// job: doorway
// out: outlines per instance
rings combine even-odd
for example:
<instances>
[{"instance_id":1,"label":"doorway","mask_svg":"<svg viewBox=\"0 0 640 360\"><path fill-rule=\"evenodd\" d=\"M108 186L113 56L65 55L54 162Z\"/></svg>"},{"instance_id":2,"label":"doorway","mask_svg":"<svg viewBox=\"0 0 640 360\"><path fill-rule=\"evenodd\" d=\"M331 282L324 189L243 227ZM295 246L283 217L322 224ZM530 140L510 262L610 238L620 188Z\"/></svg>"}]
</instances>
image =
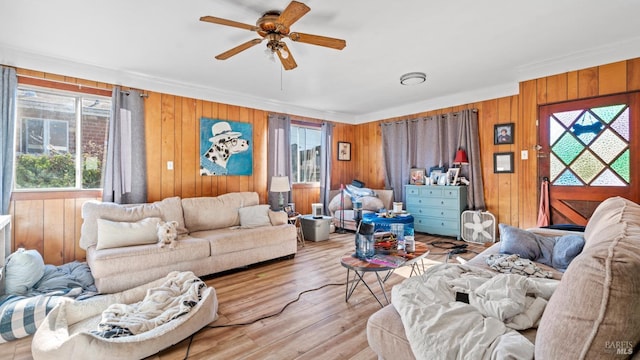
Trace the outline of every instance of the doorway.
<instances>
[{"instance_id":1,"label":"doorway","mask_svg":"<svg viewBox=\"0 0 640 360\"><path fill-rule=\"evenodd\" d=\"M615 196L621 196L639 203L640 190L638 183L640 179L639 153L640 149L640 141L635 128L640 122L640 93L635 92L540 106L539 128L538 165L539 183L548 179L549 201L551 216L551 224L570 224L585 225L596 207L605 199Z\"/></svg>"}]
</instances>

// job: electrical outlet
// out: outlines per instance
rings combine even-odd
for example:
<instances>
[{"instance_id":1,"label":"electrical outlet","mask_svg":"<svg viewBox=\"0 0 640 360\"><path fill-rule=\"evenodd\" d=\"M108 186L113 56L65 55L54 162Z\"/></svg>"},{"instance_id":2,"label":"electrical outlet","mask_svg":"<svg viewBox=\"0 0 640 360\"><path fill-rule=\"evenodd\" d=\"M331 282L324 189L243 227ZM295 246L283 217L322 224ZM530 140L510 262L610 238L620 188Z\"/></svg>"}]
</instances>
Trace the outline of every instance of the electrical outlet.
<instances>
[{"instance_id":1,"label":"electrical outlet","mask_svg":"<svg viewBox=\"0 0 640 360\"><path fill-rule=\"evenodd\" d=\"M521 153L521 159L523 160L527 160L528 158L528 150L522 150Z\"/></svg>"},{"instance_id":2,"label":"electrical outlet","mask_svg":"<svg viewBox=\"0 0 640 360\"><path fill-rule=\"evenodd\" d=\"M173 170L174 166L173 161L167 161L167 170Z\"/></svg>"}]
</instances>

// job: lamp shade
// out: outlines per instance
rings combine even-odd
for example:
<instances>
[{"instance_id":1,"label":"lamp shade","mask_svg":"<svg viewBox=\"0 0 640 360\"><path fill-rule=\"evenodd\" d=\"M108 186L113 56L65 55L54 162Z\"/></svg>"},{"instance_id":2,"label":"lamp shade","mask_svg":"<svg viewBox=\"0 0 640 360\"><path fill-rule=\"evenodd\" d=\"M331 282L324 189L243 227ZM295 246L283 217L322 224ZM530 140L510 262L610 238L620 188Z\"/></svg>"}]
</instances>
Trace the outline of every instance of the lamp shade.
<instances>
[{"instance_id":1,"label":"lamp shade","mask_svg":"<svg viewBox=\"0 0 640 360\"><path fill-rule=\"evenodd\" d=\"M289 178L285 176L279 177L280 176L274 176L271 180L270 192L286 192L290 191Z\"/></svg>"},{"instance_id":2,"label":"lamp shade","mask_svg":"<svg viewBox=\"0 0 640 360\"><path fill-rule=\"evenodd\" d=\"M456 153L453 163L457 165L468 164L468 159L466 151L460 148L459 148Z\"/></svg>"}]
</instances>

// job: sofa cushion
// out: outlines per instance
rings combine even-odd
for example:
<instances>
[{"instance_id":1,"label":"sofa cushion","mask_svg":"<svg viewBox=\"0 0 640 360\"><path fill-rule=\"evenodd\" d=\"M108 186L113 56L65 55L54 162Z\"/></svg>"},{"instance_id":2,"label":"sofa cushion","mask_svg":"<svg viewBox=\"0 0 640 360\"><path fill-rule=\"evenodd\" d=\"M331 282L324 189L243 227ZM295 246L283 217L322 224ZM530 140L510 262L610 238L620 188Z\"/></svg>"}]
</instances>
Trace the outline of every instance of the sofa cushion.
<instances>
[{"instance_id":1,"label":"sofa cushion","mask_svg":"<svg viewBox=\"0 0 640 360\"><path fill-rule=\"evenodd\" d=\"M98 231L98 237L96 247L97 250L118 247L158 243L157 227L161 219L158 217L149 217L136 222L119 222L102 219L97 219Z\"/></svg>"},{"instance_id":2,"label":"sofa cushion","mask_svg":"<svg viewBox=\"0 0 640 360\"><path fill-rule=\"evenodd\" d=\"M537 331L535 357L541 359L598 358L613 357L620 352L627 354L640 343L640 317L636 316L640 311L640 225L640 205L620 197L614 197L606 200L598 206L589 221L585 230L585 245L581 254L576 257L568 268L545 310Z\"/></svg>"},{"instance_id":3,"label":"sofa cushion","mask_svg":"<svg viewBox=\"0 0 640 360\"><path fill-rule=\"evenodd\" d=\"M287 224L288 220L288 214L283 211L275 211L269 210L268 214L270 221L271 225L275 225L273 226Z\"/></svg>"},{"instance_id":4,"label":"sofa cushion","mask_svg":"<svg viewBox=\"0 0 640 360\"><path fill-rule=\"evenodd\" d=\"M209 242L204 239L193 238L186 236L181 238L176 247L172 248L167 247L161 248L155 244L142 245L112 248L99 250L92 246L87 251L87 261L95 278L103 278L107 276L124 272L129 272L133 273L149 269L156 268L187 261L192 261L196 262L211 255L210 246Z\"/></svg>"},{"instance_id":5,"label":"sofa cushion","mask_svg":"<svg viewBox=\"0 0 640 360\"><path fill-rule=\"evenodd\" d=\"M254 205L252 206L247 206L239 208L238 210L240 218L240 227L245 229L249 228L253 228L267 226L271 226L271 221L269 217L269 211L270 205Z\"/></svg>"},{"instance_id":6,"label":"sofa cushion","mask_svg":"<svg viewBox=\"0 0 640 360\"><path fill-rule=\"evenodd\" d=\"M191 232L223 228L240 225L239 208L247 206L258 205L259 199L257 192L236 192L224 194L216 197L208 197L190 198L182 199L182 206L186 228Z\"/></svg>"},{"instance_id":7,"label":"sofa cushion","mask_svg":"<svg viewBox=\"0 0 640 360\"><path fill-rule=\"evenodd\" d=\"M288 224L283 225L248 229L232 228L225 228L191 233L190 236L203 239L207 239L210 243L211 249L211 253L216 255L225 254L254 249L259 252L259 248L277 245L282 243L282 239L291 236L292 233L295 239L295 226Z\"/></svg>"},{"instance_id":8,"label":"sofa cushion","mask_svg":"<svg viewBox=\"0 0 640 360\"><path fill-rule=\"evenodd\" d=\"M116 221L135 222L150 217L159 217L164 221L178 221L178 234L186 234L185 222L183 216L181 203L179 197L173 197L149 204L142 204L124 205L107 202L89 201L84 203L82 207L82 215L83 221L81 229L81 235L79 243L80 247L85 250L91 246L97 244L97 219L104 219L112 221Z\"/></svg>"}]
</instances>

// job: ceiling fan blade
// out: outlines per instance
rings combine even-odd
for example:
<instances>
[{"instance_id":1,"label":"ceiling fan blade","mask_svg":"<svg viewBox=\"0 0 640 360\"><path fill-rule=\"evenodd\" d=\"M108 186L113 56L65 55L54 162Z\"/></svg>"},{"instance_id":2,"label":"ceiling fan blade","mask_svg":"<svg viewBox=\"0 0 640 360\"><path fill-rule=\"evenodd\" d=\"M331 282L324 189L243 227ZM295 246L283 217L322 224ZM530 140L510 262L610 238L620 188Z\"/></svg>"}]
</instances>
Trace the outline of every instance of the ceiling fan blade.
<instances>
[{"instance_id":1,"label":"ceiling fan blade","mask_svg":"<svg viewBox=\"0 0 640 360\"><path fill-rule=\"evenodd\" d=\"M256 31L260 29L256 26L242 23L231 20L216 17L210 16L201 16L200 21L208 22L223 25L235 27L252 31Z\"/></svg>"},{"instance_id":2,"label":"ceiling fan blade","mask_svg":"<svg viewBox=\"0 0 640 360\"><path fill-rule=\"evenodd\" d=\"M309 7L303 3L296 1L292 1L285 9L280 15L276 23L280 24L287 28L289 27L303 16L310 11Z\"/></svg>"},{"instance_id":3,"label":"ceiling fan blade","mask_svg":"<svg viewBox=\"0 0 640 360\"><path fill-rule=\"evenodd\" d=\"M225 60L245 50L262 42L264 40L262 39L253 39L229 50L218 55L215 58L219 60Z\"/></svg>"},{"instance_id":4,"label":"ceiling fan blade","mask_svg":"<svg viewBox=\"0 0 640 360\"><path fill-rule=\"evenodd\" d=\"M285 70L291 70L297 67L297 64L294 59L293 56L287 46L283 41L281 44L281 49L285 51L288 55L286 58L283 56L281 51L276 51Z\"/></svg>"},{"instance_id":5,"label":"ceiling fan blade","mask_svg":"<svg viewBox=\"0 0 640 360\"><path fill-rule=\"evenodd\" d=\"M327 37L323 36L300 33L294 32L289 34L289 38L293 41L322 46L331 48L341 50L346 46L346 41L341 39Z\"/></svg>"}]
</instances>

